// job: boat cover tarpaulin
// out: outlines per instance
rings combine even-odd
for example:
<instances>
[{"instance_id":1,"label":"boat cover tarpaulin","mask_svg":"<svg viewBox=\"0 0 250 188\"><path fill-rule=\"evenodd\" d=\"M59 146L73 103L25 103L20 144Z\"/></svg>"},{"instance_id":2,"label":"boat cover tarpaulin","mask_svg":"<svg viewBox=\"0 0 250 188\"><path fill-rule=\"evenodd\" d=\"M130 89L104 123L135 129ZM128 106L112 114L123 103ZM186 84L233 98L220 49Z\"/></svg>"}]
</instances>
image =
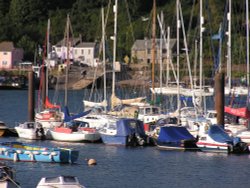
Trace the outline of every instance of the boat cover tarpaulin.
<instances>
[{"instance_id":1,"label":"boat cover tarpaulin","mask_svg":"<svg viewBox=\"0 0 250 188\"><path fill-rule=\"evenodd\" d=\"M245 107L240 108L236 108L228 107L226 106L224 109L225 112L232 115L244 118L250 118L250 111Z\"/></svg>"},{"instance_id":2,"label":"boat cover tarpaulin","mask_svg":"<svg viewBox=\"0 0 250 188\"><path fill-rule=\"evenodd\" d=\"M126 118L122 118L116 122L117 128L117 136L127 136L133 134L139 134L141 136L145 136L144 126L142 121L135 119Z\"/></svg>"},{"instance_id":3,"label":"boat cover tarpaulin","mask_svg":"<svg viewBox=\"0 0 250 188\"><path fill-rule=\"evenodd\" d=\"M81 112L75 115L73 115L71 116L70 114L67 106L65 106L64 109L64 122L69 122L77 118L83 117L84 116L90 113L92 111L90 110L84 112Z\"/></svg>"},{"instance_id":4,"label":"boat cover tarpaulin","mask_svg":"<svg viewBox=\"0 0 250 188\"><path fill-rule=\"evenodd\" d=\"M230 137L220 126L216 125L211 125L208 131L208 134L211 138L217 142L223 143L228 142L226 143L230 142L233 142L233 138Z\"/></svg>"},{"instance_id":5,"label":"boat cover tarpaulin","mask_svg":"<svg viewBox=\"0 0 250 188\"><path fill-rule=\"evenodd\" d=\"M182 140L186 140L195 139L189 132L185 127L169 126L165 126L160 128L160 133L158 138L157 141L162 142L178 142Z\"/></svg>"}]
</instances>

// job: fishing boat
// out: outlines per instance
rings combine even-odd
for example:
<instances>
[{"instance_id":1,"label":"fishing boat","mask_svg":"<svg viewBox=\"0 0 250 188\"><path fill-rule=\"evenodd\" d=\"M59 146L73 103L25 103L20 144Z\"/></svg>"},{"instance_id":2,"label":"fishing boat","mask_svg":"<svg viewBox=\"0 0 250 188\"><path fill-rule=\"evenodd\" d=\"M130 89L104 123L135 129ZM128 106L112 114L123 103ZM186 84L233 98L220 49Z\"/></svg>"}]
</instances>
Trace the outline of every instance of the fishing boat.
<instances>
[{"instance_id":1,"label":"fishing boat","mask_svg":"<svg viewBox=\"0 0 250 188\"><path fill-rule=\"evenodd\" d=\"M145 134L143 122L137 119L126 118L122 118L115 121L111 122L103 127L104 128L99 131L100 132L102 140L104 144L111 145L115 145L134 146L142 146L147 145L152 143L147 135Z\"/></svg>"},{"instance_id":2,"label":"fishing boat","mask_svg":"<svg viewBox=\"0 0 250 188\"><path fill-rule=\"evenodd\" d=\"M85 124L82 122L79 124L75 122L71 122L70 124L68 123L61 127L56 127L53 129L49 130L53 140L68 142L96 142L100 140L101 138L100 134L95 128L91 128L87 126L87 123Z\"/></svg>"},{"instance_id":3,"label":"fishing boat","mask_svg":"<svg viewBox=\"0 0 250 188\"><path fill-rule=\"evenodd\" d=\"M78 178L75 176L67 176L59 175L61 176L51 177L42 177L38 184L37 184L36 188L54 187L61 188L85 188L85 186L81 185L79 182Z\"/></svg>"},{"instance_id":4,"label":"fishing boat","mask_svg":"<svg viewBox=\"0 0 250 188\"><path fill-rule=\"evenodd\" d=\"M2 163L0 163L0 187L3 188L19 188L21 187L18 182L17 182L15 178L14 169Z\"/></svg>"},{"instance_id":5,"label":"fishing boat","mask_svg":"<svg viewBox=\"0 0 250 188\"><path fill-rule=\"evenodd\" d=\"M189 132L185 127L183 127L176 125L166 125L161 127L160 128L159 135L157 139L156 140L157 146L159 149L170 150L199 150L199 149L196 144L196 140L197 141Z\"/></svg>"},{"instance_id":6,"label":"fishing boat","mask_svg":"<svg viewBox=\"0 0 250 188\"><path fill-rule=\"evenodd\" d=\"M239 138L235 137L230 137L220 126L216 125L210 125L210 126L207 131L199 135L199 138L197 144L201 151L209 152L213 152L232 153L244 153L249 152L247 144L241 141Z\"/></svg>"},{"instance_id":7,"label":"fishing boat","mask_svg":"<svg viewBox=\"0 0 250 188\"><path fill-rule=\"evenodd\" d=\"M18 126L15 126L15 129L17 133L19 138L22 138L34 140L42 140L46 138L45 132L41 124L37 122L26 122L22 123L19 123Z\"/></svg>"},{"instance_id":8,"label":"fishing boat","mask_svg":"<svg viewBox=\"0 0 250 188\"><path fill-rule=\"evenodd\" d=\"M77 160L79 153L79 151L70 149L62 148L58 148L38 146L34 145L26 144L19 142L3 142L1 143L0 144L0 159L5 160L21 161L26 162L41 162L62 163L73 163Z\"/></svg>"}]
</instances>

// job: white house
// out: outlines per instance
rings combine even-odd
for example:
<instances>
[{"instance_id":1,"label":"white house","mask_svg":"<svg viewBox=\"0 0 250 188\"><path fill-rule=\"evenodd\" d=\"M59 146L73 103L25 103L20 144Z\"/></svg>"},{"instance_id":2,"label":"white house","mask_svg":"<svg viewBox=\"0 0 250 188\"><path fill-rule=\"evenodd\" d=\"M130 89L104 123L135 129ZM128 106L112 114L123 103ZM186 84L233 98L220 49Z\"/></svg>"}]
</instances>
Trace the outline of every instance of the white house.
<instances>
[{"instance_id":1,"label":"white house","mask_svg":"<svg viewBox=\"0 0 250 188\"><path fill-rule=\"evenodd\" d=\"M82 42L80 37L78 38L74 38L71 42L70 47L68 53L67 51L67 47L65 41L63 40L56 44L57 45L52 46L53 52L55 52L57 57L62 60L67 59L67 54L69 55L69 59L72 61L78 61L81 63L86 64L90 66L97 66L99 61L98 60L97 55L98 57L98 44L95 42Z\"/></svg>"}]
</instances>

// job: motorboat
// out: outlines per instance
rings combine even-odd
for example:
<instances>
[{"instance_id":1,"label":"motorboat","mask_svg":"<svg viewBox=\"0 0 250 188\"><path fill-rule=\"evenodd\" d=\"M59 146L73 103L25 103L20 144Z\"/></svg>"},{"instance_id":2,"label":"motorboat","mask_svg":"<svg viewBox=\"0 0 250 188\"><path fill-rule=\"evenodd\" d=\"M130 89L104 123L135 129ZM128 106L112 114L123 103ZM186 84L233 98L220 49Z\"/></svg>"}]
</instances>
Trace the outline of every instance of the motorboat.
<instances>
[{"instance_id":1,"label":"motorboat","mask_svg":"<svg viewBox=\"0 0 250 188\"><path fill-rule=\"evenodd\" d=\"M69 176L59 175L61 176L49 177L42 177L36 187L37 188L55 187L58 188L85 188L85 186L81 185L77 177L75 176Z\"/></svg>"},{"instance_id":2,"label":"motorboat","mask_svg":"<svg viewBox=\"0 0 250 188\"><path fill-rule=\"evenodd\" d=\"M34 140L42 140L46 138L45 130L43 129L42 125L38 122L25 122L23 123L19 123L18 126L15 126L15 129L17 133L19 138L22 138Z\"/></svg>"},{"instance_id":3,"label":"motorboat","mask_svg":"<svg viewBox=\"0 0 250 188\"><path fill-rule=\"evenodd\" d=\"M62 163L73 163L78 159L79 151L77 150L66 148L56 148L52 147L42 146L27 144L19 142L4 142L0 143L0 159L5 160L19 161L28 162L41 162Z\"/></svg>"},{"instance_id":4,"label":"motorboat","mask_svg":"<svg viewBox=\"0 0 250 188\"><path fill-rule=\"evenodd\" d=\"M104 128L99 131L100 132L103 143L109 145L115 145L134 146L142 146L147 145L152 143L149 138L145 133L144 129L143 122L137 119L129 118L122 118L118 120L111 122L103 127Z\"/></svg>"},{"instance_id":5,"label":"motorboat","mask_svg":"<svg viewBox=\"0 0 250 188\"><path fill-rule=\"evenodd\" d=\"M7 127L3 121L0 121L0 136L3 136L8 128Z\"/></svg>"},{"instance_id":6,"label":"motorboat","mask_svg":"<svg viewBox=\"0 0 250 188\"><path fill-rule=\"evenodd\" d=\"M0 163L0 187L3 188L20 188L20 186L18 182L17 183L16 179L15 175L14 170L13 168L6 165L2 163Z\"/></svg>"},{"instance_id":7,"label":"motorboat","mask_svg":"<svg viewBox=\"0 0 250 188\"><path fill-rule=\"evenodd\" d=\"M197 141L195 137L189 133L189 131L184 127L177 125L167 125L166 123L166 125L159 127L159 134L156 139L157 146L159 149L170 150L199 150L199 149L196 144Z\"/></svg>"},{"instance_id":8,"label":"motorboat","mask_svg":"<svg viewBox=\"0 0 250 188\"><path fill-rule=\"evenodd\" d=\"M64 126L56 127L53 129L49 129L50 133L53 140L69 142L96 142L100 140L101 138L100 133L94 128L90 128L87 123L82 123L84 122L79 123L73 122L67 122L69 123L65 123Z\"/></svg>"},{"instance_id":9,"label":"motorboat","mask_svg":"<svg viewBox=\"0 0 250 188\"><path fill-rule=\"evenodd\" d=\"M218 125L210 125L210 127L202 133L199 134L198 142L196 143L198 147L199 147L201 151L209 152L213 152L232 153L245 153L249 152L248 148L247 143L241 141L239 138L235 137L231 137Z\"/></svg>"},{"instance_id":10,"label":"motorboat","mask_svg":"<svg viewBox=\"0 0 250 188\"><path fill-rule=\"evenodd\" d=\"M145 123L151 123L155 122L160 119L163 118L164 118L168 115L161 113L161 111L160 107L148 105L144 105L146 106L140 106L138 112L138 116L137 118Z\"/></svg>"}]
</instances>

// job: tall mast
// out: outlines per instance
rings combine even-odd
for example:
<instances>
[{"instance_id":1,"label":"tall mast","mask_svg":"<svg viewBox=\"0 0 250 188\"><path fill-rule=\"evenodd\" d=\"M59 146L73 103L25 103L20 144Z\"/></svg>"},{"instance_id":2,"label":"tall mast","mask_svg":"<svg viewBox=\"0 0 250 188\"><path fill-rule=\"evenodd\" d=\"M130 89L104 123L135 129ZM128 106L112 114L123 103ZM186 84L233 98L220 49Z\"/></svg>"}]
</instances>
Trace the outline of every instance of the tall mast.
<instances>
[{"instance_id":1,"label":"tall mast","mask_svg":"<svg viewBox=\"0 0 250 188\"><path fill-rule=\"evenodd\" d=\"M105 31L104 16L104 8L102 8L102 39L103 55L103 68L104 76L103 74L104 84L104 101L106 102L107 97L106 94L106 64L105 49ZM105 104L105 112L107 112L107 107Z\"/></svg>"},{"instance_id":2,"label":"tall mast","mask_svg":"<svg viewBox=\"0 0 250 188\"><path fill-rule=\"evenodd\" d=\"M48 96L48 71L50 63L50 56L49 58L50 54L49 56L50 49L49 51L50 43L50 19L48 19L47 32L47 56L46 71L46 96Z\"/></svg>"},{"instance_id":3,"label":"tall mast","mask_svg":"<svg viewBox=\"0 0 250 188\"><path fill-rule=\"evenodd\" d=\"M228 45L227 43L228 48L227 51L228 49L227 56L227 70L228 86L230 90L231 88L231 0L229 0L229 4L227 17L228 21L228 34L227 32L228 38Z\"/></svg>"},{"instance_id":4,"label":"tall mast","mask_svg":"<svg viewBox=\"0 0 250 188\"><path fill-rule=\"evenodd\" d=\"M117 4L118 0L115 0L115 5L113 6L114 18L114 29L113 44L113 65L112 80L112 96L115 96L115 70L116 54L116 45L117 29L117 19L118 3ZM112 105L112 110L113 108L113 103Z\"/></svg>"},{"instance_id":5,"label":"tall mast","mask_svg":"<svg viewBox=\"0 0 250 188\"><path fill-rule=\"evenodd\" d=\"M164 29L163 24L164 20L163 16L163 12L161 10L161 23L162 27L161 27L160 42L160 92L162 95L162 79L163 63L163 56L162 58L163 54L162 56L163 41Z\"/></svg>"},{"instance_id":6,"label":"tall mast","mask_svg":"<svg viewBox=\"0 0 250 188\"><path fill-rule=\"evenodd\" d=\"M70 22L69 17L69 13L67 16L66 32L66 39L67 53L66 68L65 84L65 101L64 99L65 106L67 106L68 94L67 90L68 88L68 74L69 58L70 45L69 42L70 44L69 38Z\"/></svg>"},{"instance_id":7,"label":"tall mast","mask_svg":"<svg viewBox=\"0 0 250 188\"><path fill-rule=\"evenodd\" d=\"M200 66L200 79L199 77L200 81L200 96L202 92L201 93L202 89L202 81L203 73L202 75L203 71L202 73L203 69L203 50L202 52L203 48L203 30L204 18L202 14L203 10L202 7L203 9L203 5L202 1L204 0L200 0L200 54L199 58Z\"/></svg>"},{"instance_id":8,"label":"tall mast","mask_svg":"<svg viewBox=\"0 0 250 188\"><path fill-rule=\"evenodd\" d=\"M249 86L249 70L250 72L249 67L249 9L248 0L246 0L246 26L247 42L247 86Z\"/></svg>"},{"instance_id":9,"label":"tall mast","mask_svg":"<svg viewBox=\"0 0 250 188\"><path fill-rule=\"evenodd\" d=\"M179 32L181 26L180 22L179 7L179 0L177 0L176 3L176 7L177 21L176 19L177 23L176 22L177 30L177 35L176 33L177 37L177 91L178 89L177 96L177 102L178 118L178 124L180 124L180 88L179 81L180 77L179 72L179 60L180 62L179 56L180 52L179 41L179 34L180 30Z\"/></svg>"},{"instance_id":10,"label":"tall mast","mask_svg":"<svg viewBox=\"0 0 250 188\"><path fill-rule=\"evenodd\" d=\"M154 92L155 84L155 76L154 78L155 70L155 48L156 44L155 40L156 34L156 0L153 0L153 20L152 24L153 22L152 29L152 47L151 52L152 50L152 89ZM155 101L155 96L153 91L152 94L152 99L151 99L154 104Z\"/></svg>"}]
</instances>

